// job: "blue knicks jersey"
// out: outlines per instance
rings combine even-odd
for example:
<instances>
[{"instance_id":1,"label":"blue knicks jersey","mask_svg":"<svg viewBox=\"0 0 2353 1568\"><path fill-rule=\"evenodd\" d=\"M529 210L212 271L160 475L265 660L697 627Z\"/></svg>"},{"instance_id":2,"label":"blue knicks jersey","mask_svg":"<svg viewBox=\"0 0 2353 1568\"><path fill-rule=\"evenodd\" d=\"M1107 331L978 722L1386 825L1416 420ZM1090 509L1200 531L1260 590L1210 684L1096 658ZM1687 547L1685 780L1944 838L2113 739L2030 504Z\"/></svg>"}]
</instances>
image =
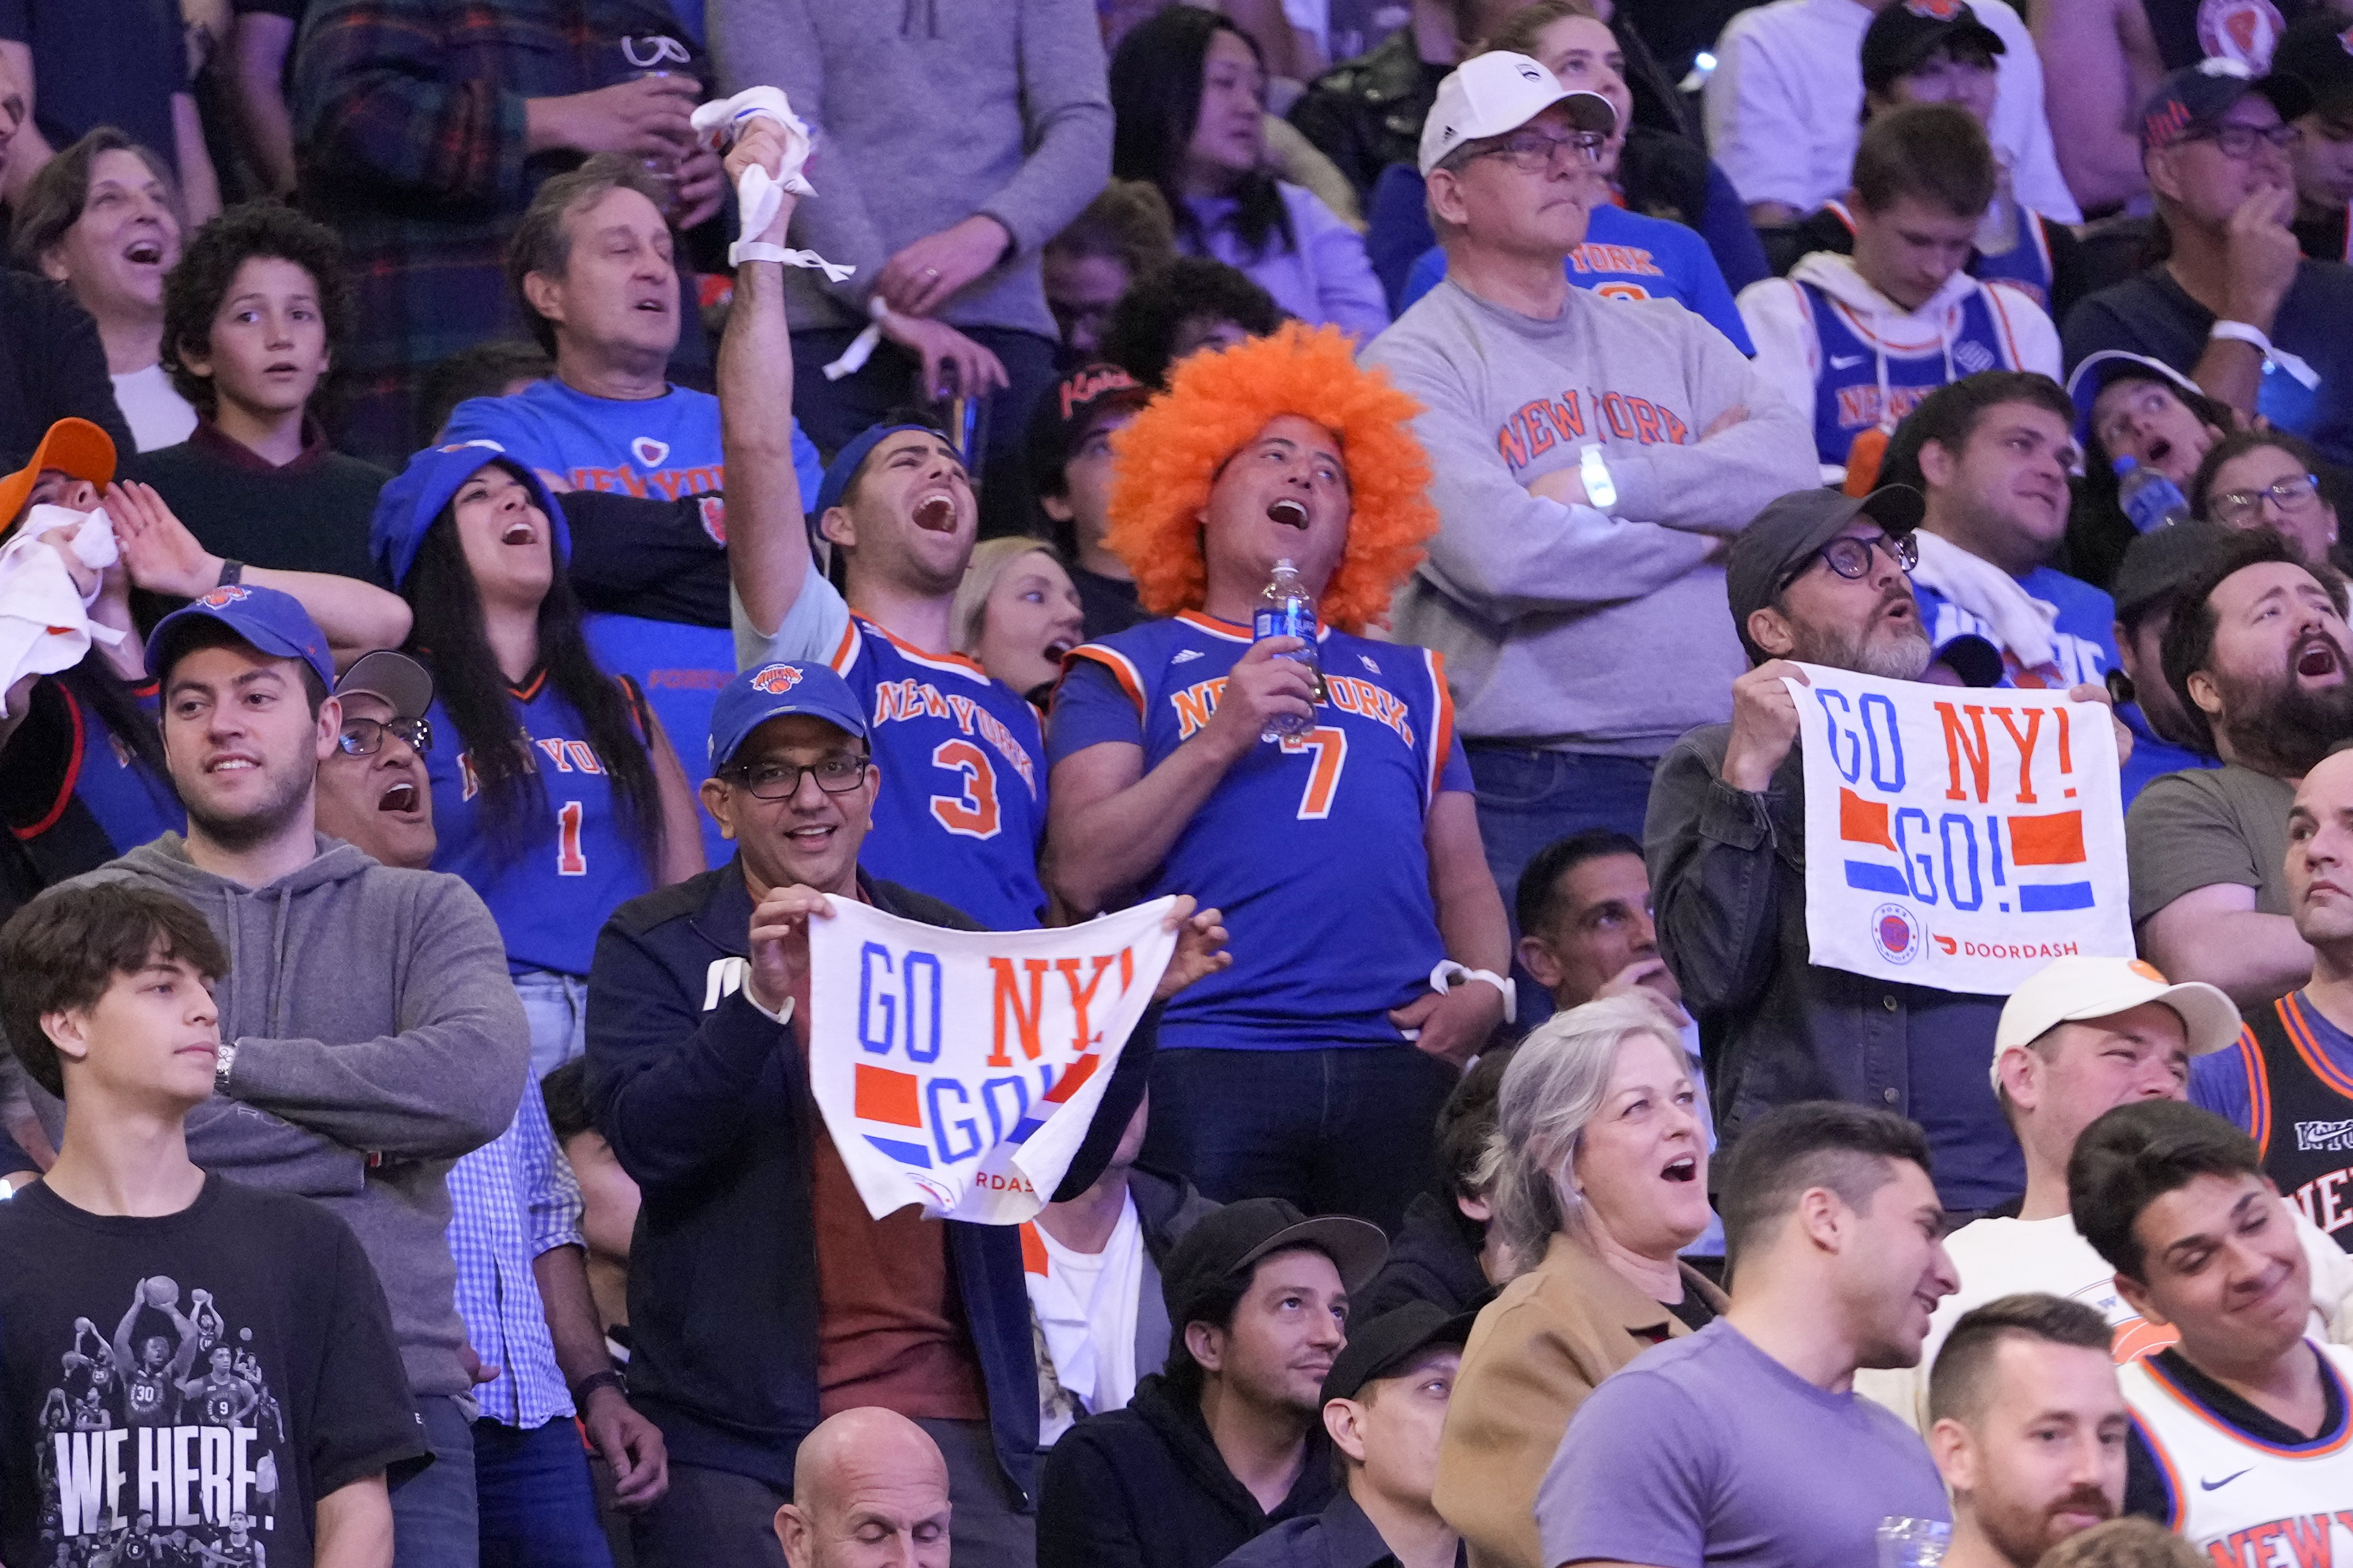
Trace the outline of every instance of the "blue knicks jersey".
<instances>
[{"instance_id":1,"label":"blue knicks jersey","mask_svg":"<svg viewBox=\"0 0 2353 1568\"><path fill-rule=\"evenodd\" d=\"M2021 207L2016 209L2018 231L2017 243L1999 256L1974 249L1964 269L1981 282L2003 281L2017 289L2047 314L2052 312L2051 298L2054 271L2048 221L2038 214ZM1842 201L1831 200L1823 207L1842 225L1851 239L1856 226L1851 211Z\"/></svg>"},{"instance_id":2,"label":"blue knicks jersey","mask_svg":"<svg viewBox=\"0 0 2353 1568\"><path fill-rule=\"evenodd\" d=\"M1034 709L1012 689L960 656L926 653L853 614L828 661L866 707L872 751L881 773L871 827L859 858L870 873L947 902L989 930L1029 930L1042 925L1047 903L1037 866L1046 817L1045 747Z\"/></svg>"},{"instance_id":3,"label":"blue knicks jersey","mask_svg":"<svg viewBox=\"0 0 2353 1568\"><path fill-rule=\"evenodd\" d=\"M79 798L120 854L153 841L167 832L185 832L185 813L169 780L153 773L122 737L116 735L102 716L79 700L70 688L59 681L55 684L72 728L67 770L55 806L44 819L18 830L20 839L30 840L55 825L69 798ZM158 683L151 679L129 687L142 712L153 723L158 712Z\"/></svg>"},{"instance_id":4,"label":"blue knicks jersey","mask_svg":"<svg viewBox=\"0 0 2353 1568\"><path fill-rule=\"evenodd\" d=\"M2004 322L1998 320L1983 289L1973 289L1958 305L1959 321L1948 342L1920 350L1887 346L1852 309L1809 281L1790 279L1815 328L1820 357L1815 364L1815 436L1820 462L1844 466L1855 439L1865 431L1895 426L1934 389L1986 369L2017 369L2019 354Z\"/></svg>"},{"instance_id":5,"label":"blue knicks jersey","mask_svg":"<svg viewBox=\"0 0 2353 1568\"><path fill-rule=\"evenodd\" d=\"M498 857L478 809L479 791L470 752L459 750L459 731L438 698L429 712L437 743L427 758L438 843L431 868L459 876L480 894L499 925L512 971L543 969L580 976L589 974L596 936L611 912L622 903L652 889L653 879L621 816L611 777L586 739L586 726L541 670L509 693L546 804L523 848L509 859Z\"/></svg>"},{"instance_id":6,"label":"blue knicks jersey","mask_svg":"<svg viewBox=\"0 0 2353 1568\"><path fill-rule=\"evenodd\" d=\"M733 636L728 629L606 613L592 613L583 617L586 639L600 668L633 679L689 771L690 787L700 782L702 751L696 740L709 735L717 693L734 674ZM697 816L708 866L724 865L735 854L735 846L723 837L714 818L698 806Z\"/></svg>"},{"instance_id":7,"label":"blue knicks jersey","mask_svg":"<svg viewBox=\"0 0 2353 1568\"><path fill-rule=\"evenodd\" d=\"M1401 1042L1386 1014L1428 991L1430 971L1445 956L1430 886L1424 825L1439 791L1471 789L1438 654L1415 646L1376 642L1326 629L1320 639L1327 695L1307 736L1259 745L1229 771L1136 894L1137 899L1187 892L1223 912L1234 963L1187 988L1170 1003L1160 1034L1163 1047L1298 1049ZM1075 650L1052 709L1052 758L1059 760L1104 741L1141 744L1147 773L1208 721L1229 671L1252 642L1250 630L1189 611L1173 619L1147 623Z\"/></svg>"}]
</instances>

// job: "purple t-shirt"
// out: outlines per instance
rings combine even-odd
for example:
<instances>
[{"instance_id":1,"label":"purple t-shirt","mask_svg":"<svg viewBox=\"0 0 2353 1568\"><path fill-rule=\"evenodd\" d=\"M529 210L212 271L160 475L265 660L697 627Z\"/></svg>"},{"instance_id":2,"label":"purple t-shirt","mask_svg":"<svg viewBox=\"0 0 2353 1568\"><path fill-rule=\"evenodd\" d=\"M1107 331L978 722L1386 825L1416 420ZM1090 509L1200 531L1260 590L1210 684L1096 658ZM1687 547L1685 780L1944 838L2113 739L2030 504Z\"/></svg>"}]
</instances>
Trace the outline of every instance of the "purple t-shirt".
<instances>
[{"instance_id":1,"label":"purple t-shirt","mask_svg":"<svg viewBox=\"0 0 2353 1568\"><path fill-rule=\"evenodd\" d=\"M1577 1410L1536 1496L1535 1511L1547 1564L1601 1560L1682 1568L1707 1565L1807 1563L1814 1568L1874 1568L1877 1525L1888 1516L1949 1521L1946 1493L1922 1441L1889 1410L1853 1394L1832 1394L1797 1376L1720 1318L1697 1333L1651 1349L1604 1381Z\"/></svg>"}]
</instances>

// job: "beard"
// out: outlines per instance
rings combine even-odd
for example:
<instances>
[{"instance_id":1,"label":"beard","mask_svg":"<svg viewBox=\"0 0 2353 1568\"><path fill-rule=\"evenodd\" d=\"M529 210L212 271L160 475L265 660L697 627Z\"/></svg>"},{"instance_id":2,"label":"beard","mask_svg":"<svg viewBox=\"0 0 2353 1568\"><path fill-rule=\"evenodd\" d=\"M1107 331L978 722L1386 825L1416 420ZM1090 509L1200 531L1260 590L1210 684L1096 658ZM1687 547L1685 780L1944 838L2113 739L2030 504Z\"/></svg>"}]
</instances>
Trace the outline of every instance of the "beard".
<instances>
[{"instance_id":1,"label":"beard","mask_svg":"<svg viewBox=\"0 0 2353 1568\"><path fill-rule=\"evenodd\" d=\"M2005 1560L2018 1568L2032 1568L2052 1546L2064 1538L2054 1531L2054 1519L2061 1513L2087 1513L2104 1521L2116 1516L2115 1504L2096 1487L2079 1488L2042 1506L1989 1506L1991 1500L1980 1495L1971 1497L1978 1528Z\"/></svg>"},{"instance_id":2,"label":"beard","mask_svg":"<svg viewBox=\"0 0 2353 1568\"><path fill-rule=\"evenodd\" d=\"M1799 634L1791 657L1799 661L1895 680L1916 681L1927 668L1934 655L1925 628L1916 616L1901 623L1885 620L1884 613L1893 603L1912 597L1906 588L1885 595L1873 611L1866 630L1859 636L1843 627L1800 626L1793 627Z\"/></svg>"},{"instance_id":3,"label":"beard","mask_svg":"<svg viewBox=\"0 0 2353 1568\"><path fill-rule=\"evenodd\" d=\"M2337 743L2353 734L2353 678L2333 688L2308 689L2301 685L2293 672L2297 650L2292 649L2284 668L2250 680L2215 671L2214 679L2223 700L2224 717L2212 725L2242 764L2276 778L2300 778L2327 755ZM2336 647L2340 668L2353 669L2342 647ZM2314 636L2337 646L2325 632Z\"/></svg>"},{"instance_id":4,"label":"beard","mask_svg":"<svg viewBox=\"0 0 2353 1568\"><path fill-rule=\"evenodd\" d=\"M280 835L298 816L312 787L312 777L300 772L281 776L271 770L271 793L253 809L234 816L212 813L197 798L184 796L189 824L223 849L238 853L266 843Z\"/></svg>"}]
</instances>

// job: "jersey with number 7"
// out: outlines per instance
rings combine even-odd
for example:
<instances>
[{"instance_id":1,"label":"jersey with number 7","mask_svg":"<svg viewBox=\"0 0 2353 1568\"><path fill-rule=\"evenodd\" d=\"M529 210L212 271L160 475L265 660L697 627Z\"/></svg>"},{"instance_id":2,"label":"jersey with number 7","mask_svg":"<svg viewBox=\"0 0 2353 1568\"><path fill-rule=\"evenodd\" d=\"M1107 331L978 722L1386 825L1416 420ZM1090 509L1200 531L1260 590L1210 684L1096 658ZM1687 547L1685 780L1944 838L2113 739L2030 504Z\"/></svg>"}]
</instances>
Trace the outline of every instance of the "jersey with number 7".
<instances>
[{"instance_id":1,"label":"jersey with number 7","mask_svg":"<svg viewBox=\"0 0 2353 1568\"><path fill-rule=\"evenodd\" d=\"M519 728L518 742L527 748L546 805L517 845L495 844L482 816L478 778L456 724L438 698L428 714L435 743L425 758L431 786L437 845L432 869L458 875L480 895L498 923L512 969L544 969L585 977L590 971L597 932L619 904L653 889L654 879L621 814L612 777L587 739L587 725L541 669L507 691ZM619 679L643 739L648 722L642 696L625 677Z\"/></svg>"},{"instance_id":2,"label":"jersey with number 7","mask_svg":"<svg viewBox=\"0 0 2353 1568\"><path fill-rule=\"evenodd\" d=\"M1318 639L1327 700L1316 707L1314 730L1294 740L1261 743L1231 768L1184 829L1137 899L1185 892L1222 911L1234 963L1172 1000L1161 1029L1163 1047L1289 1049L1400 1042L1386 1014L1428 991L1430 971L1445 955L1430 885L1425 822L1439 793L1472 789L1438 653L1412 645L1377 642L1326 628ZM1053 707L1049 754L1055 761L1106 741L1139 744L1147 773L1208 721L1228 673L1252 642L1250 629L1189 611L1073 649Z\"/></svg>"}]
</instances>

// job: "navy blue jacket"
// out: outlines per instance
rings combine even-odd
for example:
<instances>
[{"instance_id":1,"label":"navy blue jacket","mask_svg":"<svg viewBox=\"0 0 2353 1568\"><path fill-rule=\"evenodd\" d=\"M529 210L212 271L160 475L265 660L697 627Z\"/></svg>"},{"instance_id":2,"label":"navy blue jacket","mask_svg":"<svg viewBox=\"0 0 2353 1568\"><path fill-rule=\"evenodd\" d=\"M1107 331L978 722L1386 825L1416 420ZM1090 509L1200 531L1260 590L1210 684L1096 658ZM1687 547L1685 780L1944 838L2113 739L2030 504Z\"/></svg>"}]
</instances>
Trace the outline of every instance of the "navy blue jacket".
<instances>
[{"instance_id":1,"label":"navy blue jacket","mask_svg":"<svg viewBox=\"0 0 2353 1568\"><path fill-rule=\"evenodd\" d=\"M753 903L738 860L623 905L602 930L595 956L586 1020L588 1090L596 1124L643 1194L629 1269L632 1399L662 1431L671 1458L790 1487L797 1445L818 1423L818 1303L810 1140L818 1114L791 1025L776 1025L740 993ZM1026 1503L1036 1488L1039 1395L1032 1329L1017 1227L947 1223L947 1256L983 1381L997 1457ZM1161 1009L1155 1004L1136 1027L1056 1200L1077 1196L1102 1173L1143 1095ZM948 929L979 929L953 907L860 873L860 885L876 909Z\"/></svg>"}]
</instances>

